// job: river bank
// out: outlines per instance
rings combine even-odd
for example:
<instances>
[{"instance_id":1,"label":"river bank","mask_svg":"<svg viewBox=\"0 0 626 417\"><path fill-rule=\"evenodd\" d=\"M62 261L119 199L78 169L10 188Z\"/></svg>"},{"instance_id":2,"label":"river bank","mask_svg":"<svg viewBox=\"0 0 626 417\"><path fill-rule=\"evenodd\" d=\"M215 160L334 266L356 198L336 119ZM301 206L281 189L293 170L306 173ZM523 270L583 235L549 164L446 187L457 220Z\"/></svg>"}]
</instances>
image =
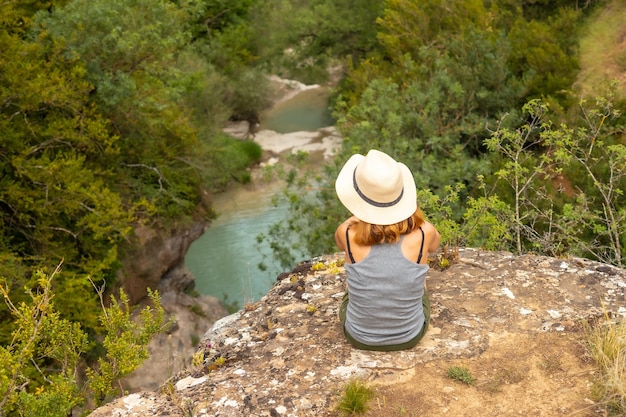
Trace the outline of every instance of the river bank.
<instances>
[{"instance_id":1,"label":"river bank","mask_svg":"<svg viewBox=\"0 0 626 417\"><path fill-rule=\"evenodd\" d=\"M281 80L273 77L274 90L280 90L282 95L274 100L275 105L262 114L260 126L251 128L247 122L231 123L223 130L232 136L241 139L252 139L263 148L263 161L251 169L251 181L246 184L235 184L227 191L213 197L212 206L217 216L205 233L191 245L185 259L186 266L195 278L195 285L198 293L212 295L223 300L230 310L236 310L246 304L260 299L273 285L278 275L284 271L279 262L274 259L270 243L258 236L268 235L270 227L288 216L289 207L285 202L276 205L274 200L286 186L277 176L268 174L270 166L279 165L287 166L289 154L300 152L309 153L309 161L302 169L314 171L327 162L341 145L341 138L334 126L328 124L334 121L323 114L329 113L327 105L329 88L321 86L309 86L290 80ZM302 259L312 255L301 253Z\"/></svg>"},{"instance_id":2,"label":"river bank","mask_svg":"<svg viewBox=\"0 0 626 417\"><path fill-rule=\"evenodd\" d=\"M260 125L252 126L247 121L231 122L224 127L224 132L238 139L251 139L258 143L265 152L265 163L276 163L271 159L281 156L285 156L285 152L295 152L302 151L312 153L321 152L324 159L331 158L340 146L342 139L334 125L328 108L320 112L319 108L326 107L329 94L329 86L311 85L306 85L294 80L283 79L271 75L270 80L274 92L273 105L262 114Z\"/></svg>"},{"instance_id":3,"label":"river bank","mask_svg":"<svg viewBox=\"0 0 626 417\"><path fill-rule=\"evenodd\" d=\"M310 153L313 166L318 166L331 157L341 144L341 138L333 126L324 126L316 129L282 133L274 130L259 128L252 138L264 149L262 164L251 168L251 182L247 184L237 184L227 191L213 197L210 204L219 216L202 235L196 236L184 255L184 264L171 269L184 278L180 284L170 285L174 280L163 276L159 288L163 304L168 316L175 318L175 324L166 334L158 335L149 345L150 357L141 367L123 381L123 386L131 392L148 389L156 389L157 385L187 366L197 347L198 339L214 321L227 314L218 300L226 298L225 303L239 308L246 302L256 300L266 293L276 280L277 271L271 270L262 273L256 270L259 260L254 258L258 253L256 245L257 226L278 221L287 211L273 207L272 197L283 189L284 185L279 179L266 180L265 170L267 166L285 163L289 153L301 151ZM302 93L316 95L321 86L306 86L298 82L273 78L273 82L280 93L274 100L275 105L288 106L290 101ZM225 132L239 139L249 138L250 126L245 122L230 124L224 128ZM199 294L195 297L181 291L189 285L194 287ZM208 241L220 251L211 254L204 241ZM191 255L198 261L194 268L189 261ZM171 244L164 241L161 246L168 249ZM222 237L213 237L213 233L221 233ZM243 271L236 272L235 267L241 267ZM229 284L230 289L223 287L223 283ZM221 272L220 267L231 268ZM224 250L231 251L231 254L224 254ZM181 250L175 251L182 256Z\"/></svg>"}]
</instances>

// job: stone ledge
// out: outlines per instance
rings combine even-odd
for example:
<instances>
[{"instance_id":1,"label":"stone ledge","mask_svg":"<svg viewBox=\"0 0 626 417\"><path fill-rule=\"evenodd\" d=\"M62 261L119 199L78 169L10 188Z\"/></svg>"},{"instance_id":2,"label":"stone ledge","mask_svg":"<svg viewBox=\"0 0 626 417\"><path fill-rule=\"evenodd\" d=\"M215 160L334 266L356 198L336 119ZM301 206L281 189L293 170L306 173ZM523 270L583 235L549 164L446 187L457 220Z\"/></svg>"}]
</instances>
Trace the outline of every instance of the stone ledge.
<instances>
[{"instance_id":1,"label":"stone ledge","mask_svg":"<svg viewBox=\"0 0 626 417\"><path fill-rule=\"evenodd\" d=\"M321 257L302 264L289 274L285 274L261 300L217 322L203 337L199 352L205 359L204 365L185 371L165 385L160 397L153 393L134 394L134 407L128 407L129 397L124 398L95 411L92 416L258 416L331 416L338 389L348 378L361 377L377 384L391 384L410 379L417 365L436 360L477 357L486 350L492 340L511 334L567 333L580 331L581 320L611 314L625 316L626 271L606 265L582 259L559 259L528 255L515 257L509 253L465 249L460 251L458 261L445 271L430 270L427 286L431 295L432 312L430 330L413 350L389 353L358 351L344 341L337 314L344 288L344 270L335 264L344 257L342 253ZM168 410L168 414L156 413L157 409ZM317 270L320 263L325 264L325 269Z\"/></svg>"}]
</instances>

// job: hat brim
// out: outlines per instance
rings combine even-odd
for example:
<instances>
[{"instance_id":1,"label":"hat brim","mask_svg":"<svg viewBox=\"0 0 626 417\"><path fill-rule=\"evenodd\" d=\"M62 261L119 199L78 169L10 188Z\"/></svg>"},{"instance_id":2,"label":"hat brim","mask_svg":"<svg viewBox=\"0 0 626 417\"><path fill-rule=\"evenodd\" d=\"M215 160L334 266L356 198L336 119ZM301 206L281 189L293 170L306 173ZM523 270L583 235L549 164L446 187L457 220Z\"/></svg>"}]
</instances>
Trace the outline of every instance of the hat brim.
<instances>
[{"instance_id":1,"label":"hat brim","mask_svg":"<svg viewBox=\"0 0 626 417\"><path fill-rule=\"evenodd\" d=\"M406 165L400 162L396 162L400 168L403 184L403 192L402 197L398 203L388 207L380 207L369 204L361 198L355 189L353 179L354 171L359 164L364 160L365 156L359 154L355 154L349 158L339 173L335 183L335 188L337 196L346 209L359 219L370 224L387 225L398 223L405 220L411 216L417 209L415 181L412 174Z\"/></svg>"}]
</instances>

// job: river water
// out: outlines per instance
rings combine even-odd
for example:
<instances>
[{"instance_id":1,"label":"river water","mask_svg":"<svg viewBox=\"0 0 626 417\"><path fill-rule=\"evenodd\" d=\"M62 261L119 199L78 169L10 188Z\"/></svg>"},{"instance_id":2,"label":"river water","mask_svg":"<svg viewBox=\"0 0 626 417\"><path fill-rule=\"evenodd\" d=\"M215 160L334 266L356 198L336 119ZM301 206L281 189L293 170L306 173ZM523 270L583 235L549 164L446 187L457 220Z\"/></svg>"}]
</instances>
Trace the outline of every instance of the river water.
<instances>
[{"instance_id":1,"label":"river water","mask_svg":"<svg viewBox=\"0 0 626 417\"><path fill-rule=\"evenodd\" d=\"M273 206L272 197L281 191L282 184L278 182L266 184L254 184L246 186L238 186L216 197L213 206L219 216L201 237L192 244L185 258L185 264L196 280L196 288L200 293L216 296L233 308L240 308L243 304L256 301L266 294L276 280L277 275L283 271L278 263L272 259L269 245L266 241L258 242L256 237L262 233L267 234L268 228L286 216L289 208L285 205ZM290 99L279 104L262 117L261 128L283 133L314 130L331 125L333 123L327 108L328 92L324 89L310 89L302 92ZM265 271L259 268L260 262L266 266ZM302 254L302 259L306 258L306 254Z\"/></svg>"}]
</instances>

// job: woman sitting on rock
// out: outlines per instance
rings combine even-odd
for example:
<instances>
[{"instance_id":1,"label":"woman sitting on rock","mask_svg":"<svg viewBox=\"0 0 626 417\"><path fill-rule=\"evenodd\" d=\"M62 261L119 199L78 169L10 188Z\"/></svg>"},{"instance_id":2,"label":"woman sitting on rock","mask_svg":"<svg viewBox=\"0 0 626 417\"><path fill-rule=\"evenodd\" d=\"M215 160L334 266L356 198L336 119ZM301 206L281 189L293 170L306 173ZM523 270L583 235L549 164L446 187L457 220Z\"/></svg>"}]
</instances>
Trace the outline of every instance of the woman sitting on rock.
<instances>
[{"instance_id":1,"label":"woman sitting on rock","mask_svg":"<svg viewBox=\"0 0 626 417\"><path fill-rule=\"evenodd\" d=\"M346 339L355 347L366 350L388 351L409 349L415 346L427 330L430 313L429 297L425 290L425 276L428 270L428 253L436 250L441 237L435 227L425 220L421 210L417 207L415 181L408 167L379 150L370 150L366 156L355 154L346 163L338 175L335 186L339 199L352 215L336 229L335 238L338 248L346 253L345 267L348 287L339 313Z\"/></svg>"}]
</instances>

